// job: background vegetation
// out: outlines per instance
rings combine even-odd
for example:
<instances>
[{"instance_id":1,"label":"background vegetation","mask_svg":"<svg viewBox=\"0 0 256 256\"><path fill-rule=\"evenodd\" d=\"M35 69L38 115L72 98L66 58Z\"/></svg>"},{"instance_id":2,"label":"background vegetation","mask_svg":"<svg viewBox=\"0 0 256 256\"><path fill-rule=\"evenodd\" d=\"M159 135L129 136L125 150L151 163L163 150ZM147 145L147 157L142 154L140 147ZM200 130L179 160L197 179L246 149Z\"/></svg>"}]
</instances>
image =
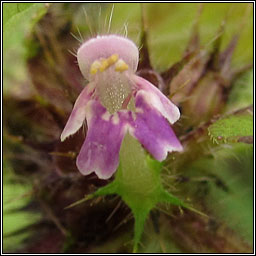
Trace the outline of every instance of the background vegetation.
<instances>
[{"instance_id":1,"label":"background vegetation","mask_svg":"<svg viewBox=\"0 0 256 256\"><path fill-rule=\"evenodd\" d=\"M138 73L150 79L159 87L163 81L163 90L180 108L182 116L174 128L185 148L182 154L171 154L165 163L162 178L167 189L209 216L207 219L182 209L160 205L153 211L145 226L140 252L229 253L252 252L253 238L253 75L252 67L253 55L253 4L243 3L150 3L144 4L116 3L109 32L125 34L127 24L128 35L141 49L141 61ZM68 210L63 209L106 183L93 175L82 177L75 167L75 159L84 136L83 131L62 144L59 138L76 97L86 83L81 76L73 55L80 44L79 40L85 40L98 33L107 33L112 4L80 4L76 3L54 4L30 3L3 3L3 50L4 54L3 121L4 156L3 175L3 238L4 252L55 253L59 252L92 253L130 252L132 247L133 218L128 207L117 197L108 197L95 199Z\"/></svg>"}]
</instances>

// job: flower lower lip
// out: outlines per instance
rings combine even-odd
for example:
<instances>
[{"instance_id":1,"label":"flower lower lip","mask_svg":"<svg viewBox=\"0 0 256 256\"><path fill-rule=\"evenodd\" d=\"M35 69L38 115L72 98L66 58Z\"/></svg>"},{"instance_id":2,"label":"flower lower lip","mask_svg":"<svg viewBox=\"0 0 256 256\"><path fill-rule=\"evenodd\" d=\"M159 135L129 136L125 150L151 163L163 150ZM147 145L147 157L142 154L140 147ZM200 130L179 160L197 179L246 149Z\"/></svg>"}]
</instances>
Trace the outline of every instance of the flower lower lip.
<instances>
[{"instance_id":1,"label":"flower lower lip","mask_svg":"<svg viewBox=\"0 0 256 256\"><path fill-rule=\"evenodd\" d=\"M152 156L159 161L165 160L168 152L182 150L182 146L168 123L176 121L179 114L178 108L174 105L154 86L144 79L133 75L129 79L128 85L133 87L126 97L122 99L120 107L115 111L111 113L101 102L102 98L113 85L108 87L104 87L109 81L101 79L102 87L95 83L94 87L97 92L98 97L92 99L92 89L83 91L79 97L72 112L71 116L63 132L62 139L78 130L83 123L83 119L87 119L88 131L87 136L77 159L77 164L78 168L82 174L87 175L94 171L102 179L107 179L115 173L119 163L119 152L123 138L127 132L137 139ZM111 98L107 97L106 100L112 105ZM117 89L114 85L113 90L118 90L122 87L117 86ZM133 101L133 108L129 107ZM110 70L105 72L112 72ZM112 96L116 94L113 92ZM108 74L104 72L104 75ZM117 81L119 81L119 75Z\"/></svg>"}]
</instances>

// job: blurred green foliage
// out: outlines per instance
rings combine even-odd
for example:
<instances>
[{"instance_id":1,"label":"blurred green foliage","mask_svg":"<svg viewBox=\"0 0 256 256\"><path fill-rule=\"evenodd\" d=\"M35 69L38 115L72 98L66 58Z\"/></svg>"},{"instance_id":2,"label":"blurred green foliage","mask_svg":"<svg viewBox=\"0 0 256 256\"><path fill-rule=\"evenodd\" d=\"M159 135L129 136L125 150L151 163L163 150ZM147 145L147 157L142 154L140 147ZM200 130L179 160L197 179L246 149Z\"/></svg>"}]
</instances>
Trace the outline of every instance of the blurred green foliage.
<instances>
[{"instance_id":1,"label":"blurred green foliage","mask_svg":"<svg viewBox=\"0 0 256 256\"><path fill-rule=\"evenodd\" d=\"M4 10L3 15L3 23L4 27L6 23L7 22L11 19L16 15L23 12L27 9L30 8L33 3L18 3L8 4L8 3L3 5Z\"/></svg>"},{"instance_id":2,"label":"blurred green foliage","mask_svg":"<svg viewBox=\"0 0 256 256\"><path fill-rule=\"evenodd\" d=\"M21 82L27 82L28 78L25 61L26 59L27 50L30 51L26 47L25 40L26 36L30 33L34 26L46 12L47 8L46 8L45 4L39 3L3 3L3 56L4 64L3 69L4 75L3 80L3 84L4 94L16 81Z\"/></svg>"},{"instance_id":3,"label":"blurred green foliage","mask_svg":"<svg viewBox=\"0 0 256 256\"><path fill-rule=\"evenodd\" d=\"M241 108L247 107L248 105L253 104L253 88L254 84L253 79L253 70L250 70L237 79L234 84L227 103L226 110L227 112Z\"/></svg>"},{"instance_id":4,"label":"blurred green foliage","mask_svg":"<svg viewBox=\"0 0 256 256\"><path fill-rule=\"evenodd\" d=\"M183 53L186 47L191 34L191 30L194 24L200 4L196 3L173 3L163 4L154 3L145 5L146 13L146 20L149 30L149 45L153 64L158 70L162 70L179 60ZM201 46L209 48L217 37L219 28L222 22L226 19L226 24L221 46L222 50L226 46L234 34L239 34L240 38L233 59L234 65L240 66L248 61L252 61L253 39L253 25L252 21L253 17L253 5L245 3L204 3L202 13L199 19L199 30L201 42ZM245 26L241 27L243 22Z\"/></svg>"},{"instance_id":5,"label":"blurred green foliage","mask_svg":"<svg viewBox=\"0 0 256 256\"><path fill-rule=\"evenodd\" d=\"M25 36L30 32L33 27L47 10L44 4L24 3L3 3L3 33L4 31L3 38L3 50L5 51L14 48L22 54L25 50L24 41Z\"/></svg>"},{"instance_id":6,"label":"blurred green foliage","mask_svg":"<svg viewBox=\"0 0 256 256\"><path fill-rule=\"evenodd\" d=\"M206 195L207 208L211 211L210 216L214 216L214 221L217 221L217 226L221 223L226 226L230 227L241 235L242 238L252 244L253 240L253 146L251 145L240 143L236 143L234 144L223 144L211 152L213 157L203 157L200 159L191 163L189 167L187 167L185 174L192 179L192 183L194 182L198 184L195 188L198 193Z\"/></svg>"},{"instance_id":7,"label":"blurred green foliage","mask_svg":"<svg viewBox=\"0 0 256 256\"><path fill-rule=\"evenodd\" d=\"M229 117L225 118L219 120L213 124L208 128L209 132L209 134L213 140L217 141L219 136L224 138L224 140L229 138L247 136L253 136L253 119L252 115L250 115L234 116L234 115Z\"/></svg>"},{"instance_id":8,"label":"blurred green foliage","mask_svg":"<svg viewBox=\"0 0 256 256\"><path fill-rule=\"evenodd\" d=\"M253 243L253 146L239 143L231 147L223 147L216 153L214 161L209 167L209 169L223 180L228 188L228 193L214 186L211 187L211 192L208 201L208 207L212 210L214 215L230 227L241 235L243 239L251 244Z\"/></svg>"},{"instance_id":9,"label":"blurred green foliage","mask_svg":"<svg viewBox=\"0 0 256 256\"><path fill-rule=\"evenodd\" d=\"M37 213L28 212L21 209L27 206L31 199L32 186L30 186L28 182L20 181L18 177L15 177L9 161L4 158L3 175L3 233L3 250L11 251L19 249L22 246L23 242L30 234L29 232L18 232L20 231L28 226L33 224L40 219L40 215Z\"/></svg>"},{"instance_id":10,"label":"blurred green foliage","mask_svg":"<svg viewBox=\"0 0 256 256\"><path fill-rule=\"evenodd\" d=\"M4 92L6 92L7 87L10 87L14 85L13 81L28 81L25 64L26 54L25 38L30 32L33 27L46 11L45 4L25 3L3 3L3 36L4 68ZM26 194L33 188L27 182L17 182L10 163L11 160L4 158L3 175L3 238L3 249L12 251L17 249L22 245L22 241L29 236L28 232L23 233L18 231L36 222L39 218L38 214L19 210L26 206L31 200L30 195Z\"/></svg>"}]
</instances>

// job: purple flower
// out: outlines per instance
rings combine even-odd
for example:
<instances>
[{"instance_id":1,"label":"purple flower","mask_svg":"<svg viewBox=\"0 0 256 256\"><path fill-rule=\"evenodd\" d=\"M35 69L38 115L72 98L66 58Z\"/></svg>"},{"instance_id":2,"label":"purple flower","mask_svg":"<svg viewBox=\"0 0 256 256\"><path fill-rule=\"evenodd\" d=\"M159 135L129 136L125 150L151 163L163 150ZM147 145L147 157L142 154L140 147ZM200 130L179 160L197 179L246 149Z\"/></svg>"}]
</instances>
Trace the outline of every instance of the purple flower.
<instances>
[{"instance_id":1,"label":"purple flower","mask_svg":"<svg viewBox=\"0 0 256 256\"><path fill-rule=\"evenodd\" d=\"M119 153L122 141L126 133L128 132L139 141L152 156L159 161L163 160L167 157L167 153L173 151L182 151L182 146L168 123L172 124L178 120L180 116L179 109L154 86L151 83L135 74L137 68L139 57L138 49L134 43L128 39L117 35L109 35L107 36L99 36L84 43L78 50L77 56L80 69L83 75L89 82L77 99L71 114L65 127L61 135L61 141L63 141L69 136L77 132L85 120L87 121L88 130L87 135L77 159L76 163L79 170L83 175L88 175L94 171L100 179L108 179L114 174L119 164Z\"/></svg>"}]
</instances>

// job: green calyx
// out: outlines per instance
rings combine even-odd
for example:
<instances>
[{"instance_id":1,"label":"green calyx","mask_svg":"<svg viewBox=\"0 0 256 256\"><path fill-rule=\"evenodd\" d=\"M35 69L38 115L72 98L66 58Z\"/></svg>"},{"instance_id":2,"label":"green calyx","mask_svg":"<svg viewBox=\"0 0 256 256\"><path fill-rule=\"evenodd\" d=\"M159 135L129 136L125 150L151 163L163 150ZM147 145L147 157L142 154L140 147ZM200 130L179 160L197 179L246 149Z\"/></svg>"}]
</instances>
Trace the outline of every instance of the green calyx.
<instances>
[{"instance_id":1,"label":"green calyx","mask_svg":"<svg viewBox=\"0 0 256 256\"><path fill-rule=\"evenodd\" d=\"M137 140L127 133L124 139L120 152L120 164L115 176L114 181L107 185L98 189L95 193L86 197L70 206L74 206L92 198L94 196L100 196L114 194L118 194L129 207L133 213L135 221L134 234L134 243L133 252L137 252L139 242L144 229L144 224L150 211L159 203L164 202L179 206L185 207L194 211L197 212L196 210L188 206L180 200L172 195L163 188L160 174L162 167L161 163L151 158L145 151Z\"/></svg>"}]
</instances>

